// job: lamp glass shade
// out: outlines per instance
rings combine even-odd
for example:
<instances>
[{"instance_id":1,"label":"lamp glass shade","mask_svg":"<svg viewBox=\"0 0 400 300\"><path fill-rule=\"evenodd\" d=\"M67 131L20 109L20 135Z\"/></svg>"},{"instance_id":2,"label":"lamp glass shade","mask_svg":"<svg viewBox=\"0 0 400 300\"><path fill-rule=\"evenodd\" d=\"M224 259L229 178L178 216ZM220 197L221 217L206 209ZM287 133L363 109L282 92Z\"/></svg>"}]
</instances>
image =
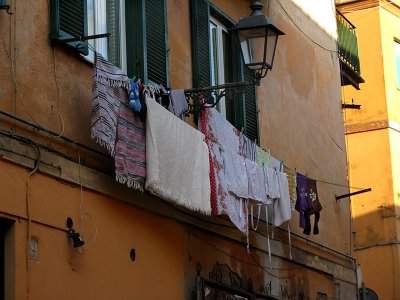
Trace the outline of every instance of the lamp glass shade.
<instances>
[{"instance_id":1,"label":"lamp glass shade","mask_svg":"<svg viewBox=\"0 0 400 300\"><path fill-rule=\"evenodd\" d=\"M278 37L278 33L268 26L264 28L251 28L238 31L238 35L240 43L242 53L245 65L251 69L255 70L262 69L271 69L273 64L274 56Z\"/></svg>"}]
</instances>

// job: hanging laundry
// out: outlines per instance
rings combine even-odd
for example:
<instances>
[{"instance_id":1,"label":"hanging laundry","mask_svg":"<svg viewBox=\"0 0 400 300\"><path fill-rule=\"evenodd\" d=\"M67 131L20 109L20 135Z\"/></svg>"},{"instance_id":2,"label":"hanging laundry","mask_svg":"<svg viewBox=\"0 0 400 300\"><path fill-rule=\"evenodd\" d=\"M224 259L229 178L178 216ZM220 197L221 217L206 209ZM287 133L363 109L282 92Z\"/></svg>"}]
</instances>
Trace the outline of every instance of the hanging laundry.
<instances>
[{"instance_id":1,"label":"hanging laundry","mask_svg":"<svg viewBox=\"0 0 400 300\"><path fill-rule=\"evenodd\" d=\"M242 146L242 152L241 154L246 158L250 160L255 162L256 160L256 146L255 142L250 140L248 137L241 133L240 138L240 142Z\"/></svg>"},{"instance_id":2,"label":"hanging laundry","mask_svg":"<svg viewBox=\"0 0 400 300\"><path fill-rule=\"evenodd\" d=\"M147 175L145 187L152 193L163 199L201 213L211 215L210 194L209 159L208 149L204 139L204 135L172 114L150 97L146 97L147 108L146 129L146 149Z\"/></svg>"},{"instance_id":3,"label":"hanging laundry","mask_svg":"<svg viewBox=\"0 0 400 300\"><path fill-rule=\"evenodd\" d=\"M279 186L278 181L277 172L273 169L268 167L264 167L265 180L266 194L268 198L267 197L267 202L268 204L272 203L272 199L279 198L280 196Z\"/></svg>"},{"instance_id":4,"label":"hanging laundry","mask_svg":"<svg viewBox=\"0 0 400 300\"><path fill-rule=\"evenodd\" d=\"M279 226L283 223L291 219L290 197L289 192L289 187L286 173L277 172L277 178L279 187L279 191L280 197L273 200L274 214L274 225Z\"/></svg>"},{"instance_id":5,"label":"hanging laundry","mask_svg":"<svg viewBox=\"0 0 400 300\"><path fill-rule=\"evenodd\" d=\"M141 110L141 103L139 97L139 91L140 81L135 82L131 80L130 82L129 101L129 105L132 110L136 112L140 112Z\"/></svg>"},{"instance_id":6,"label":"hanging laundry","mask_svg":"<svg viewBox=\"0 0 400 300\"><path fill-rule=\"evenodd\" d=\"M249 199L263 203L267 203L266 191L265 178L263 167L252 161L248 159L245 159L247 178L248 176L248 181Z\"/></svg>"},{"instance_id":7,"label":"hanging laundry","mask_svg":"<svg viewBox=\"0 0 400 300\"><path fill-rule=\"evenodd\" d=\"M313 233L318 235L319 231L318 224L320 216L320 212L322 209L321 203L319 202L316 184L316 181L305 176L299 173L298 172L296 177L297 185L297 200L295 208L300 214L300 219L299 226L304 229L303 233L309 235L310 235L311 231L311 215L315 215L314 229Z\"/></svg>"},{"instance_id":8,"label":"hanging laundry","mask_svg":"<svg viewBox=\"0 0 400 300\"><path fill-rule=\"evenodd\" d=\"M221 149L221 153L222 151L224 169L228 192L230 192L240 198L249 198L249 186L248 177L246 171L246 166L244 157L227 149Z\"/></svg>"},{"instance_id":9,"label":"hanging laundry","mask_svg":"<svg viewBox=\"0 0 400 300\"><path fill-rule=\"evenodd\" d=\"M215 199L211 199L212 202L216 201L213 206L213 215L227 215L235 226L245 235L248 236L248 209L246 200L241 199L228 191L228 184L225 175L224 157L223 154L224 149L228 149L240 155L239 140L240 132L231 125L227 120L222 117L216 109L205 109L200 112L199 129L208 137L209 147L211 156L212 168L215 174L210 174L211 186L217 190L210 194L215 194Z\"/></svg>"},{"instance_id":10,"label":"hanging laundry","mask_svg":"<svg viewBox=\"0 0 400 300\"><path fill-rule=\"evenodd\" d=\"M185 119L185 114L189 108L186 99L183 88L182 90L171 90L170 104L168 108L168 110L174 114L174 115L183 120Z\"/></svg>"},{"instance_id":11,"label":"hanging laundry","mask_svg":"<svg viewBox=\"0 0 400 300\"><path fill-rule=\"evenodd\" d=\"M146 124L142 121L138 115L132 112L127 94L125 91L121 91L121 102L118 115L117 138L115 148L115 164L116 180L121 183L138 190L143 191L146 175Z\"/></svg>"},{"instance_id":12,"label":"hanging laundry","mask_svg":"<svg viewBox=\"0 0 400 300\"><path fill-rule=\"evenodd\" d=\"M210 108L205 110L206 114L206 128L209 139L210 139L220 144L224 149L228 149L238 154L242 153L240 145L240 138L241 132L238 130L231 124L214 108ZM201 130L201 122L199 122L199 130Z\"/></svg>"},{"instance_id":13,"label":"hanging laundry","mask_svg":"<svg viewBox=\"0 0 400 300\"><path fill-rule=\"evenodd\" d=\"M259 165L264 166L269 166L271 156L270 153L267 152L258 146L256 146L256 161Z\"/></svg>"},{"instance_id":14,"label":"hanging laundry","mask_svg":"<svg viewBox=\"0 0 400 300\"><path fill-rule=\"evenodd\" d=\"M283 161L281 161L277 159L272 156L270 156L270 159L268 167L269 167L275 170L276 171L282 172L283 170Z\"/></svg>"},{"instance_id":15,"label":"hanging laundry","mask_svg":"<svg viewBox=\"0 0 400 300\"><path fill-rule=\"evenodd\" d=\"M310 204L310 208L307 210L305 215L306 221L306 225L305 234L310 234L311 230L311 222L310 218L312 214L313 215L315 216L313 229L313 234L315 235L319 233L319 229L318 224L320 217L320 211L322 210L322 206L318 198L317 188L316 181L312 179L308 178L307 177L307 182L308 196Z\"/></svg>"},{"instance_id":16,"label":"hanging laundry","mask_svg":"<svg viewBox=\"0 0 400 300\"><path fill-rule=\"evenodd\" d=\"M216 193L216 210L212 215L220 215L224 214L228 216L233 224L244 234L248 236L248 221L247 217L248 213L248 208L246 202L228 191L228 184L225 175L225 168L223 156L223 151L220 145L210 139L209 144L213 164ZM203 110L201 113L205 113Z\"/></svg>"},{"instance_id":17,"label":"hanging laundry","mask_svg":"<svg viewBox=\"0 0 400 300\"><path fill-rule=\"evenodd\" d=\"M287 177L289 185L289 190L291 209L294 210L295 210L295 205L297 200L296 185L296 171L289 168L290 167L285 166L284 167L283 171L287 174Z\"/></svg>"},{"instance_id":18,"label":"hanging laundry","mask_svg":"<svg viewBox=\"0 0 400 300\"><path fill-rule=\"evenodd\" d=\"M93 68L92 95L91 124L91 138L95 139L100 144L114 157L117 126L117 116L123 92L120 88L129 89L130 80L121 70L104 59L99 53L95 52L95 60Z\"/></svg>"}]
</instances>

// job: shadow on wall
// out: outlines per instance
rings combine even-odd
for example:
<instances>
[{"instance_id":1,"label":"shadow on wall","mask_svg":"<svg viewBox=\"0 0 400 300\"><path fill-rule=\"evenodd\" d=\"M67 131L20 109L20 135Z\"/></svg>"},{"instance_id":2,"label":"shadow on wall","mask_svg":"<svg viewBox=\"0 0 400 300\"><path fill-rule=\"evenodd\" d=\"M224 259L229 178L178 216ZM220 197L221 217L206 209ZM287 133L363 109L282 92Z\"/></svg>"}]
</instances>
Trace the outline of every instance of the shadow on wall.
<instances>
[{"instance_id":1,"label":"shadow on wall","mask_svg":"<svg viewBox=\"0 0 400 300\"><path fill-rule=\"evenodd\" d=\"M354 217L353 220L354 228L353 232L354 250L354 254L360 264L362 275L361 281L365 282L366 287L371 289L377 293L379 297L386 299L394 298L398 291L396 285L400 277L400 272L399 251L400 241L398 238L397 224L400 219L400 206L391 205L387 206L377 204L377 207L368 213ZM360 203L361 209L364 209L364 205Z\"/></svg>"}]
</instances>

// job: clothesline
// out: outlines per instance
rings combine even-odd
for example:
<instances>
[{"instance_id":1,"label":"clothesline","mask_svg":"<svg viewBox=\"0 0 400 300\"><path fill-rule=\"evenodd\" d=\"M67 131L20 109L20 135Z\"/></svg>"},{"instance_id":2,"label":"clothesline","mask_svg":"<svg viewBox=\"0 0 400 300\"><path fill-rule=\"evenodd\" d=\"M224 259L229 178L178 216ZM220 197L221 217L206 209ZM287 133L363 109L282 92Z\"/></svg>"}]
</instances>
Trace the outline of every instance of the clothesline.
<instances>
[{"instance_id":1,"label":"clothesline","mask_svg":"<svg viewBox=\"0 0 400 300\"><path fill-rule=\"evenodd\" d=\"M321 183L338 186L347 188L359 190L363 190L367 188L363 187L358 187L347 185L331 182L323 180L317 179L316 179L311 176L314 180L320 183ZM295 171L296 172L297 172L297 168L292 168L286 165L283 160L278 160L280 161L284 164L282 165L287 168ZM272 156L270 153L270 150L268 150L268 151L261 147L260 148L267 153ZM308 176L308 174L305 175Z\"/></svg>"}]
</instances>

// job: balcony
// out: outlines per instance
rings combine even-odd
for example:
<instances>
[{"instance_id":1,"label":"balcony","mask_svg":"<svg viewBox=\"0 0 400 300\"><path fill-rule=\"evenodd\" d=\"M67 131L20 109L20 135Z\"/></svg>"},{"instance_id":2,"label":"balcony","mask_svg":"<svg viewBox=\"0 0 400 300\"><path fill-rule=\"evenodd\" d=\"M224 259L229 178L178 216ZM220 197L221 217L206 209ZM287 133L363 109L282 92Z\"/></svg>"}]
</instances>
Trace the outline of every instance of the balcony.
<instances>
[{"instance_id":1,"label":"balcony","mask_svg":"<svg viewBox=\"0 0 400 300\"><path fill-rule=\"evenodd\" d=\"M337 16L338 38L338 46L339 56L341 67L341 82L342 86L348 85L352 85L359 91L359 84L364 82L364 80L361 76L358 49L357 35L355 30L355 26L342 14L338 10L336 16Z\"/></svg>"}]
</instances>

